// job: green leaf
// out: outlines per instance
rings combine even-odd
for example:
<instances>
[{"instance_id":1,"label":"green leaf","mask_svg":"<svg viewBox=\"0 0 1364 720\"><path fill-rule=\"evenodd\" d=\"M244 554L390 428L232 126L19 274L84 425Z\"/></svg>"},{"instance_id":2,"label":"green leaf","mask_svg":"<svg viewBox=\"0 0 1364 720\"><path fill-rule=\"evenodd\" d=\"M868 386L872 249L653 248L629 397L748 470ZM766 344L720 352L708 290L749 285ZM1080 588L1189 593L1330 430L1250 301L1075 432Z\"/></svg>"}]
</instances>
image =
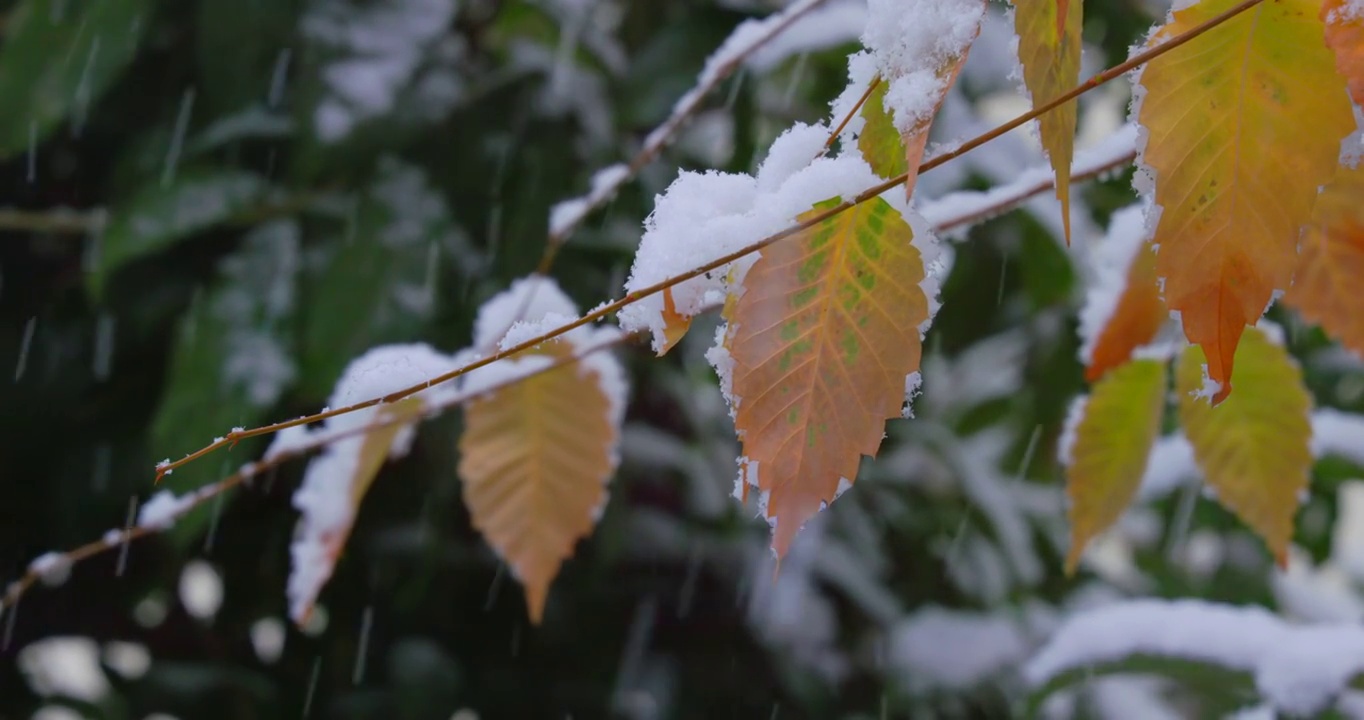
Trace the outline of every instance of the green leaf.
<instances>
[{"instance_id":1,"label":"green leaf","mask_svg":"<svg viewBox=\"0 0 1364 720\"><path fill-rule=\"evenodd\" d=\"M376 345L413 340L420 336L435 307L436 291L434 280L440 253L456 235L444 199L431 187L421 170L388 157L381 161L377 180L358 202L354 222L336 242L332 253L309 277L305 293L307 310L302 361L304 390L309 396L326 397L349 360Z\"/></svg>"},{"instance_id":2,"label":"green leaf","mask_svg":"<svg viewBox=\"0 0 1364 720\"><path fill-rule=\"evenodd\" d=\"M290 61L282 54L295 38L299 0L200 0L197 21L197 54L198 86L208 114L214 116L267 102L278 70L277 64Z\"/></svg>"},{"instance_id":3,"label":"green leaf","mask_svg":"<svg viewBox=\"0 0 1364 720\"><path fill-rule=\"evenodd\" d=\"M1097 384L1083 407L1083 414L1076 427L1067 470L1067 491L1070 501L1071 546L1066 560L1067 570L1072 572L1087 543L1112 525L1126 508L1135 494L1146 467L1150 451L1160 429L1167 383L1166 363L1158 360L1143 359L1130 362L1112 371Z\"/></svg>"},{"instance_id":4,"label":"green leaf","mask_svg":"<svg viewBox=\"0 0 1364 720\"><path fill-rule=\"evenodd\" d=\"M862 107L860 113L865 122L864 126L858 138L858 147L864 158L878 176L885 178L897 176L907 171L906 152L899 132L894 126L892 114L885 109L884 100L889 84L878 76L874 81L875 85Z\"/></svg>"},{"instance_id":5,"label":"green leaf","mask_svg":"<svg viewBox=\"0 0 1364 720\"><path fill-rule=\"evenodd\" d=\"M1253 329L1245 333L1237 349L1231 382L1240 390L1212 408L1203 389L1207 371L1203 351L1195 345L1187 349L1180 360L1177 377L1181 417L1197 461L1217 499L1260 535L1280 562L1285 561L1300 495L1307 487L1312 464L1310 420L1311 398L1303 383L1301 370L1285 349L1268 338L1263 331Z\"/></svg>"},{"instance_id":6,"label":"green leaf","mask_svg":"<svg viewBox=\"0 0 1364 720\"><path fill-rule=\"evenodd\" d=\"M296 305L296 287L300 258L300 231L296 221L282 220L260 226L245 238L241 247L220 262L217 277L209 290L200 297L181 322L174 347L169 376L151 426L151 451L159 458L177 459L206 445L235 428L258 425L297 377L292 343ZM177 494L192 490L225 477L250 456L232 452L221 452L180 468L162 481ZM202 508L176 524L171 534L181 541L199 536L209 515Z\"/></svg>"},{"instance_id":7,"label":"green leaf","mask_svg":"<svg viewBox=\"0 0 1364 720\"><path fill-rule=\"evenodd\" d=\"M101 240L96 258L87 278L91 294L99 298L111 274L124 264L141 256L160 251L199 232L228 220L237 214L262 202L270 189L269 182L256 174L235 170L184 171L168 186L156 184L146 186L126 203L116 207Z\"/></svg>"},{"instance_id":8,"label":"green leaf","mask_svg":"<svg viewBox=\"0 0 1364 720\"><path fill-rule=\"evenodd\" d=\"M9 16L0 50L0 94L6 110L0 114L0 159L11 156L45 140L68 115L74 114L76 124L82 123L96 100L111 86L134 57L146 28L151 24L155 0L27 0L17 5Z\"/></svg>"}]
</instances>

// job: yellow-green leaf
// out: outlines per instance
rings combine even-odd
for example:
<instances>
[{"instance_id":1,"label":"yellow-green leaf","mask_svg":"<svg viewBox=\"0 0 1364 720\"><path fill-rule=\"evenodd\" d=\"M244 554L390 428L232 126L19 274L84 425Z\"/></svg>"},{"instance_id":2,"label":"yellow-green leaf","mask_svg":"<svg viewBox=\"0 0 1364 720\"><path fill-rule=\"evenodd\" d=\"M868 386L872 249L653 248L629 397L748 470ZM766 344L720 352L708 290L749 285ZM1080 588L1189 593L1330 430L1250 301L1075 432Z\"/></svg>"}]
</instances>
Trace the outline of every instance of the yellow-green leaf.
<instances>
[{"instance_id":1,"label":"yellow-green leaf","mask_svg":"<svg viewBox=\"0 0 1364 720\"><path fill-rule=\"evenodd\" d=\"M1171 309L1180 312L1186 336L1207 353L1210 377L1222 385L1216 403L1232 391L1233 363L1241 333L1261 316L1275 290L1287 290L1296 261L1300 230L1310 219L1318 188L1332 179L1343 139L1356 127L1345 85L1325 44L1318 0L1279 0L1259 4L1192 41L1152 60L1139 78L1146 91L1138 119L1150 133L1142 160L1155 174L1155 202L1163 208L1153 241L1158 245L1157 271L1165 280L1165 298ZM1179 11L1151 40L1161 43L1235 6L1238 0L1204 0Z\"/></svg>"},{"instance_id":2,"label":"yellow-green leaf","mask_svg":"<svg viewBox=\"0 0 1364 720\"><path fill-rule=\"evenodd\" d=\"M1201 470L1220 503L1231 510L1260 535L1280 562L1285 560L1300 493L1307 487L1311 465L1309 416L1311 399L1303 383L1300 369L1284 348L1271 341L1262 331L1252 330L1241 339L1233 379L1240 390L1215 408L1199 395L1204 382L1204 354L1196 345L1186 350L1180 361L1177 375L1181 420Z\"/></svg>"},{"instance_id":3,"label":"yellow-green leaf","mask_svg":"<svg viewBox=\"0 0 1364 720\"><path fill-rule=\"evenodd\" d=\"M461 457L457 471L464 482L464 499L474 525L509 566L524 588L531 621L540 623L550 585L579 540L591 532L606 500L606 484L614 470L619 431L612 418L611 403L596 369L580 361L549 370L494 391L468 404L465 413L466 428L459 442ZM537 347L536 354L521 360L504 362L549 361L566 358L573 349L562 342Z\"/></svg>"},{"instance_id":4,"label":"yellow-green leaf","mask_svg":"<svg viewBox=\"0 0 1364 720\"><path fill-rule=\"evenodd\" d=\"M1324 188L1315 207L1312 222L1300 246L1300 256L1292 287L1284 298L1284 303L1297 309L1305 319L1320 324L1328 333L1354 352L1364 355L1364 312L1360 312L1360 289L1364 274L1364 168L1340 167L1334 181Z\"/></svg>"},{"instance_id":5,"label":"yellow-green leaf","mask_svg":"<svg viewBox=\"0 0 1364 720\"><path fill-rule=\"evenodd\" d=\"M1082 2L1078 0L1014 0L1016 32L1019 38L1018 56L1022 65L1024 82L1031 96L1033 107L1044 105L1070 90L1078 83L1081 57ZM1064 233L1068 245L1070 241L1069 187L1078 105L1073 100L1039 117L1040 138L1054 172L1056 196L1061 203Z\"/></svg>"},{"instance_id":6,"label":"yellow-green leaf","mask_svg":"<svg viewBox=\"0 0 1364 720\"><path fill-rule=\"evenodd\" d=\"M873 87L861 109L864 126L858 137L858 147L864 158L878 176L888 179L902 174L907 170L905 147L894 124L892 113L886 109L884 102L888 85L878 77L873 79Z\"/></svg>"},{"instance_id":7,"label":"yellow-green leaf","mask_svg":"<svg viewBox=\"0 0 1364 720\"><path fill-rule=\"evenodd\" d=\"M919 326L929 318L928 299L919 284L925 271L909 225L893 207L879 197L826 220L786 240L767 247L743 280L744 291L725 313L729 324L724 343L733 360L731 395L736 406L736 425L747 461L756 463L758 488L767 494L766 517L776 521L773 548L783 556L800 526L836 496L842 480L854 481L862 455L875 456L883 437L885 420L901 416L906 376L918 369L921 352ZM804 219L841 202L836 198L822 202L800 217Z\"/></svg>"},{"instance_id":8,"label":"yellow-green leaf","mask_svg":"<svg viewBox=\"0 0 1364 720\"><path fill-rule=\"evenodd\" d=\"M1067 490L1070 501L1071 546L1066 560L1067 572L1073 571L1086 545L1092 538L1108 529L1127 507L1137 490L1146 467L1151 448L1158 434L1164 407L1167 383L1166 362L1150 359L1138 359L1112 370L1094 388L1092 395L1086 400L1074 434L1067 465Z\"/></svg>"}]
</instances>

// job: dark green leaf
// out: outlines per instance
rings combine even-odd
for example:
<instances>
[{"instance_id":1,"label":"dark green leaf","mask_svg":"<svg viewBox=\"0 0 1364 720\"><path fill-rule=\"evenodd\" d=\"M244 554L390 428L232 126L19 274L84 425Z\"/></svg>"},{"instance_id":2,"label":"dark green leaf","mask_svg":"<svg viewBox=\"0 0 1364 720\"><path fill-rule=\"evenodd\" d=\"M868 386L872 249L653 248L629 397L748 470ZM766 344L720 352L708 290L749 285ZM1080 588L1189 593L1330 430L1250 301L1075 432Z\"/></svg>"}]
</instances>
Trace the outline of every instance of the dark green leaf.
<instances>
[{"instance_id":1,"label":"dark green leaf","mask_svg":"<svg viewBox=\"0 0 1364 720\"><path fill-rule=\"evenodd\" d=\"M74 115L74 122L80 126L96 100L116 80L135 55L145 29L151 23L155 0L28 0L19 4L10 14L0 49L0 98L4 99L6 111L0 114L0 158L12 156L44 140L69 115Z\"/></svg>"}]
</instances>

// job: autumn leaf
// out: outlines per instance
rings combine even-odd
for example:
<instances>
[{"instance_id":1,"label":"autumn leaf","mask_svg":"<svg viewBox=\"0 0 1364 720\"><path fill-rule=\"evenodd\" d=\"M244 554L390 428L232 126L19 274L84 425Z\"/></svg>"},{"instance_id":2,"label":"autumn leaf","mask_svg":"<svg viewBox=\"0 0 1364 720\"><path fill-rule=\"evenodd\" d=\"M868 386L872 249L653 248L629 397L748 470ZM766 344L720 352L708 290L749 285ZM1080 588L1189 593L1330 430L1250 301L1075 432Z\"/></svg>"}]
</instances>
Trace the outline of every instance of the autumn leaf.
<instances>
[{"instance_id":1,"label":"autumn leaf","mask_svg":"<svg viewBox=\"0 0 1364 720\"><path fill-rule=\"evenodd\" d=\"M1204 382L1204 353L1196 346L1187 349L1180 360L1177 375L1181 421L1192 444L1196 460L1219 501L1260 534L1281 564L1285 560L1300 494L1307 487L1311 465L1309 412L1311 403L1298 366L1283 347L1270 340L1261 330L1253 330L1241 338L1233 380L1242 389L1215 408L1200 396Z\"/></svg>"},{"instance_id":2,"label":"autumn leaf","mask_svg":"<svg viewBox=\"0 0 1364 720\"><path fill-rule=\"evenodd\" d=\"M464 498L474 525L507 563L524 587L531 621L538 624L542 618L548 590L563 561L571 555L577 542L591 532L606 500L606 483L614 472L618 431L611 419L610 402L595 371L585 364L572 363L506 386L470 403L465 412L466 427L459 443L461 455L458 472L464 483ZM563 359L573 352L563 342L546 346L531 360Z\"/></svg>"},{"instance_id":3,"label":"autumn leaf","mask_svg":"<svg viewBox=\"0 0 1364 720\"><path fill-rule=\"evenodd\" d=\"M327 452L331 458L345 458L340 462L310 466L309 474L317 473L325 483L349 490L342 500L344 512L317 512L318 503L295 501L304 508L303 527L293 547L294 566L289 582L290 617L298 624L305 624L311 615L318 594L331 575L345 545L361 503L390 454L399 434L412 427L423 413L424 403L419 397L409 398L381 405L374 410L369 423L373 429L359 437L334 442ZM345 469L346 477L326 477L339 468ZM320 506L335 509L335 502L322 502Z\"/></svg>"},{"instance_id":4,"label":"autumn leaf","mask_svg":"<svg viewBox=\"0 0 1364 720\"><path fill-rule=\"evenodd\" d=\"M1356 104L1364 105L1364 7L1353 0L1323 0L1319 16L1325 26L1325 42L1334 53L1338 72L1347 79L1349 91Z\"/></svg>"},{"instance_id":5,"label":"autumn leaf","mask_svg":"<svg viewBox=\"0 0 1364 720\"><path fill-rule=\"evenodd\" d=\"M878 77L873 80L874 85L861 109L864 124L856 142L863 157L878 176L886 179L903 174L907 169L905 148L895 127L891 111L885 107L885 98L888 85Z\"/></svg>"},{"instance_id":6,"label":"autumn leaf","mask_svg":"<svg viewBox=\"0 0 1364 720\"><path fill-rule=\"evenodd\" d=\"M766 247L743 280L744 291L725 314L729 322L724 345L733 361L730 392L735 409L735 422L749 466L749 478L766 495L765 515L775 523L773 548L783 556L801 525L838 495L841 483L855 480L861 455L874 456L882 440L885 420L901 416L907 375L918 370L921 352L920 327L929 317L928 299L919 285L925 274L919 250L912 245L913 230L890 204L879 197L823 221L782 242ZM800 217L804 220L842 201L838 197L820 203Z\"/></svg>"},{"instance_id":7,"label":"autumn leaf","mask_svg":"<svg viewBox=\"0 0 1364 720\"><path fill-rule=\"evenodd\" d=\"M661 357L667 354L685 335L689 329L692 318L677 311L671 287L663 289L663 309L661 313L664 325L663 330L663 335L656 352L656 356Z\"/></svg>"},{"instance_id":8,"label":"autumn leaf","mask_svg":"<svg viewBox=\"0 0 1364 720\"><path fill-rule=\"evenodd\" d=\"M1016 32L1019 38L1018 56L1023 68L1023 80L1031 96L1033 107L1042 106L1069 91L1078 83L1081 57L1082 2L1062 0L1014 0ZM1038 118L1041 141L1054 171L1056 195L1061 204L1065 238L1068 245L1071 237L1069 191L1078 105L1073 99Z\"/></svg>"},{"instance_id":9,"label":"autumn leaf","mask_svg":"<svg viewBox=\"0 0 1364 720\"><path fill-rule=\"evenodd\" d=\"M1300 246L1300 256L1292 287L1284 297L1284 302L1298 310L1305 319L1321 325L1328 333L1354 352L1364 355L1364 313L1359 312L1360 283L1364 275L1364 168L1340 167L1334 181L1323 189L1315 207L1312 221Z\"/></svg>"},{"instance_id":10,"label":"autumn leaf","mask_svg":"<svg viewBox=\"0 0 1364 720\"><path fill-rule=\"evenodd\" d=\"M1138 359L1117 368L1103 378L1080 408L1082 412L1073 431L1073 441L1064 453L1069 456L1066 470L1072 543L1066 559L1067 573L1073 571L1087 543L1115 523L1135 495L1146 467L1149 454L1160 428L1166 392L1166 362L1154 359Z\"/></svg>"},{"instance_id":11,"label":"autumn leaf","mask_svg":"<svg viewBox=\"0 0 1364 720\"><path fill-rule=\"evenodd\" d=\"M1300 229L1310 218L1318 187L1330 181L1336 167L1342 139L1355 129L1351 106L1331 54L1322 41L1323 28L1314 0L1265 2L1151 61L1139 79L1146 92L1138 117L1150 135L1141 159L1155 174L1155 203L1162 208L1154 239L1159 248L1156 272L1165 279L1165 298L1171 309L1180 312L1186 337L1206 350L1210 376L1222 386L1213 402L1221 402L1232 391L1233 361L1241 334L1262 315L1276 289L1288 289L1295 263ZM1173 14L1173 19L1153 36L1152 43L1163 42L1234 6L1236 0L1205 0Z\"/></svg>"},{"instance_id":12,"label":"autumn leaf","mask_svg":"<svg viewBox=\"0 0 1364 720\"><path fill-rule=\"evenodd\" d=\"M1098 381L1107 372L1126 363L1135 350L1152 342L1169 317L1169 311L1161 297L1156 272L1156 257L1146 237L1144 209L1137 204L1117 211L1112 218L1108 235L1095 252L1097 279L1088 294L1081 320L1081 332L1085 340L1080 353L1086 364L1086 380L1091 383Z\"/></svg>"}]
</instances>

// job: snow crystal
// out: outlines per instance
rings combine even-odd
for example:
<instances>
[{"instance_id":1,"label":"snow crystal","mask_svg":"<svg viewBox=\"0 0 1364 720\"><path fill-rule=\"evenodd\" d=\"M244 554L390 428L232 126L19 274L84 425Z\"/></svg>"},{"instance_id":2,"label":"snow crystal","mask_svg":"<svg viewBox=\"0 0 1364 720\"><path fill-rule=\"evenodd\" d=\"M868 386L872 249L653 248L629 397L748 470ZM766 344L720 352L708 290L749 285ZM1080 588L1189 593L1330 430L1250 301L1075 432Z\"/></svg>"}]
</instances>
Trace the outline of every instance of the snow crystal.
<instances>
[{"instance_id":1,"label":"snow crystal","mask_svg":"<svg viewBox=\"0 0 1364 720\"><path fill-rule=\"evenodd\" d=\"M1356 674L1364 670L1364 629L1353 623L1293 626L1259 607L1237 607L1196 600L1133 600L1083 612L1070 618L1025 668L1025 676L1033 685L1040 685L1062 673L1137 655L1165 656L1210 663L1252 673L1260 694L1282 711L1297 715L1312 715L1326 708Z\"/></svg>"},{"instance_id":2,"label":"snow crystal","mask_svg":"<svg viewBox=\"0 0 1364 720\"><path fill-rule=\"evenodd\" d=\"M1094 276L1087 291L1085 304L1080 313L1080 334L1082 342L1079 351L1080 361L1087 365L1092 361L1094 349L1126 290L1129 271L1139 252L1151 252L1146 244L1147 236L1144 205L1136 204L1120 209L1112 215L1107 236L1093 254Z\"/></svg>"},{"instance_id":3,"label":"snow crystal","mask_svg":"<svg viewBox=\"0 0 1364 720\"><path fill-rule=\"evenodd\" d=\"M1337 493L1337 515L1332 531L1332 560L1356 583L1364 583L1364 481L1355 480L1342 483ZM1356 439L1362 435L1355 435Z\"/></svg>"},{"instance_id":4,"label":"snow crystal","mask_svg":"<svg viewBox=\"0 0 1364 720\"><path fill-rule=\"evenodd\" d=\"M551 236L562 238L578 225L591 210L607 202L631 176L630 168L623 164L614 164L598 171L591 177L589 193L584 196L563 201L554 205L550 210L549 229Z\"/></svg>"},{"instance_id":5,"label":"snow crystal","mask_svg":"<svg viewBox=\"0 0 1364 720\"><path fill-rule=\"evenodd\" d=\"M981 0L869 0L867 24L861 40L875 58L880 74L888 83L884 102L886 110L893 113L895 125L902 132L927 125L947 86L946 79L939 76L939 69L966 53L978 32L987 4Z\"/></svg>"},{"instance_id":6,"label":"snow crystal","mask_svg":"<svg viewBox=\"0 0 1364 720\"><path fill-rule=\"evenodd\" d=\"M195 501L196 497L193 493L177 497L171 490L161 490L143 503L139 509L137 523L138 527L157 530L164 530L170 528L179 517L190 509Z\"/></svg>"},{"instance_id":7,"label":"snow crystal","mask_svg":"<svg viewBox=\"0 0 1364 720\"><path fill-rule=\"evenodd\" d=\"M34 692L41 696L58 696L95 704L108 695L112 688L99 662L99 646L89 637L60 636L44 638L27 645L18 653L17 664Z\"/></svg>"},{"instance_id":8,"label":"snow crystal","mask_svg":"<svg viewBox=\"0 0 1364 720\"><path fill-rule=\"evenodd\" d=\"M70 559L66 554L57 552L48 552L39 556L30 562L27 570L38 575L45 585L54 586L62 584L66 581L70 574L72 563Z\"/></svg>"},{"instance_id":9,"label":"snow crystal","mask_svg":"<svg viewBox=\"0 0 1364 720\"><path fill-rule=\"evenodd\" d=\"M1079 426L1083 420L1089 397L1088 395L1082 395L1075 398L1070 404L1058 444L1058 458L1062 465L1069 467L1073 464L1073 449L1076 441Z\"/></svg>"},{"instance_id":10,"label":"snow crystal","mask_svg":"<svg viewBox=\"0 0 1364 720\"><path fill-rule=\"evenodd\" d=\"M1212 401L1222 389L1222 384L1210 377L1208 367L1205 363L1201 365L1202 380L1200 388L1190 392L1191 396L1197 399Z\"/></svg>"}]
</instances>

